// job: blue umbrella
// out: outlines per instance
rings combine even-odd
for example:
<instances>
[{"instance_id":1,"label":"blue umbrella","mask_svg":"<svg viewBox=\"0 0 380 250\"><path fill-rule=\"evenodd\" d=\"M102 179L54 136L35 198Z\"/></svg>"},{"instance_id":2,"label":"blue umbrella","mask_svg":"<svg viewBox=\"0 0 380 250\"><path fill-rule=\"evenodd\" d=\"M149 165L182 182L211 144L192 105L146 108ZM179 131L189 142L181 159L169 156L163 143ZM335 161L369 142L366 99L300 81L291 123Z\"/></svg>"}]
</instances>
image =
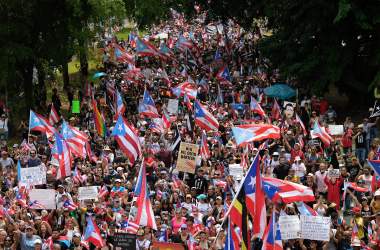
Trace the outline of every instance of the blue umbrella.
<instances>
[{"instance_id":1,"label":"blue umbrella","mask_svg":"<svg viewBox=\"0 0 380 250\"><path fill-rule=\"evenodd\" d=\"M280 83L273 85L264 89L264 94L270 97L286 100L285 99L293 98L296 94L296 91L292 88L286 84Z\"/></svg>"},{"instance_id":2,"label":"blue umbrella","mask_svg":"<svg viewBox=\"0 0 380 250\"><path fill-rule=\"evenodd\" d=\"M108 74L104 73L105 72L96 72L93 76L92 78L95 79L99 78Z\"/></svg>"}]
</instances>

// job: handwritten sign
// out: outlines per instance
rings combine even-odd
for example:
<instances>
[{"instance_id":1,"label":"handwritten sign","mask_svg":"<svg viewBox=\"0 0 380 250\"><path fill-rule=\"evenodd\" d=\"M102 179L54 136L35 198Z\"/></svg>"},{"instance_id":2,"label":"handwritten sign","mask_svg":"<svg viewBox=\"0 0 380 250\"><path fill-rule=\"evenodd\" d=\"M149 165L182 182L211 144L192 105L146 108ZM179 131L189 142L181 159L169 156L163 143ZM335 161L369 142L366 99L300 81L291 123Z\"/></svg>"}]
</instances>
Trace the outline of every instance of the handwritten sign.
<instances>
[{"instance_id":1,"label":"handwritten sign","mask_svg":"<svg viewBox=\"0 0 380 250\"><path fill-rule=\"evenodd\" d=\"M98 187L96 186L89 186L85 187L79 187L78 192L78 199L81 200L85 200L96 199L98 195Z\"/></svg>"},{"instance_id":2,"label":"handwritten sign","mask_svg":"<svg viewBox=\"0 0 380 250\"><path fill-rule=\"evenodd\" d=\"M313 216L300 215L301 227L301 238L306 239L321 241L329 241L330 237L330 231L331 217Z\"/></svg>"},{"instance_id":3,"label":"handwritten sign","mask_svg":"<svg viewBox=\"0 0 380 250\"><path fill-rule=\"evenodd\" d=\"M176 115L178 112L178 107L179 103L178 99L169 99L168 101L167 110L169 114Z\"/></svg>"},{"instance_id":4,"label":"handwritten sign","mask_svg":"<svg viewBox=\"0 0 380 250\"><path fill-rule=\"evenodd\" d=\"M53 189L30 189L29 194L29 198L32 205L31 207L34 209L56 209L55 197L56 191Z\"/></svg>"},{"instance_id":5,"label":"handwritten sign","mask_svg":"<svg viewBox=\"0 0 380 250\"><path fill-rule=\"evenodd\" d=\"M338 169L329 169L328 173L328 177L331 178L339 178L340 176L340 170Z\"/></svg>"},{"instance_id":6,"label":"handwritten sign","mask_svg":"<svg viewBox=\"0 0 380 250\"><path fill-rule=\"evenodd\" d=\"M21 168L20 173L20 181L22 184L23 185L30 186L46 184L46 173L45 169L41 164L40 166L27 168Z\"/></svg>"},{"instance_id":7,"label":"handwritten sign","mask_svg":"<svg viewBox=\"0 0 380 250\"><path fill-rule=\"evenodd\" d=\"M229 175L233 176L235 180L236 179L239 177L242 178L244 176L243 171L242 165L241 167L240 164L229 164Z\"/></svg>"},{"instance_id":8,"label":"handwritten sign","mask_svg":"<svg viewBox=\"0 0 380 250\"><path fill-rule=\"evenodd\" d=\"M330 135L336 136L341 135L345 134L344 133L344 129L343 125L328 125L328 127Z\"/></svg>"},{"instance_id":9,"label":"handwritten sign","mask_svg":"<svg viewBox=\"0 0 380 250\"><path fill-rule=\"evenodd\" d=\"M118 232L114 234L114 245L115 247L119 247L122 249L136 249L136 236L135 234L131 234L119 232Z\"/></svg>"},{"instance_id":10,"label":"handwritten sign","mask_svg":"<svg viewBox=\"0 0 380 250\"><path fill-rule=\"evenodd\" d=\"M189 173L195 173L196 163L196 161L198 153L199 146L196 144L181 142L177 161L177 170Z\"/></svg>"},{"instance_id":11,"label":"handwritten sign","mask_svg":"<svg viewBox=\"0 0 380 250\"><path fill-rule=\"evenodd\" d=\"M281 238L282 240L295 239L300 238L300 233L301 229L300 222L298 215L290 215L288 216L280 216L279 219L279 225L281 234Z\"/></svg>"}]
</instances>

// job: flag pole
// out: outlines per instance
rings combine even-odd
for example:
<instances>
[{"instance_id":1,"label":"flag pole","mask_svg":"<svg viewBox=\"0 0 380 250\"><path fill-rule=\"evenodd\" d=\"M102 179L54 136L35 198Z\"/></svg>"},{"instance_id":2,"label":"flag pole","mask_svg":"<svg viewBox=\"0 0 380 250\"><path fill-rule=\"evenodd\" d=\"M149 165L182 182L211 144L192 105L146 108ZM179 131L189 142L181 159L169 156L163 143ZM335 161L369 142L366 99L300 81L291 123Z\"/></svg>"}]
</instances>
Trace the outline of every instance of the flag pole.
<instances>
[{"instance_id":1,"label":"flag pole","mask_svg":"<svg viewBox=\"0 0 380 250\"><path fill-rule=\"evenodd\" d=\"M235 195L225 215L221 224L221 227L222 229L225 223L227 217L228 218L230 211L231 213L232 206L237 199L237 197L239 194L244 185L245 180L247 176L246 174L240 184L238 189L236 193L235 191ZM250 167L248 169L246 173L248 173L250 170L252 166L252 163L254 163L256 159L259 155L260 154L257 154L252 162ZM219 231L216 236L214 242L215 243L220 233L220 231Z\"/></svg>"}]
</instances>

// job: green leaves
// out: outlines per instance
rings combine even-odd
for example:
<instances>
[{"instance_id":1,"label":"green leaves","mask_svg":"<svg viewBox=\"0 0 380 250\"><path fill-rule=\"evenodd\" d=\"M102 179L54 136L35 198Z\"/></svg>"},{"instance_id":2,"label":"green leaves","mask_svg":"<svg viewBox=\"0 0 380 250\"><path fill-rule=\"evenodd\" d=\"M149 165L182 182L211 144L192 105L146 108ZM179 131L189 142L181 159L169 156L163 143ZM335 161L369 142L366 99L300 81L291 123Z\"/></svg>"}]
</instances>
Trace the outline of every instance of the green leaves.
<instances>
[{"instance_id":1,"label":"green leaves","mask_svg":"<svg viewBox=\"0 0 380 250\"><path fill-rule=\"evenodd\" d=\"M339 3L338 13L334 20L334 23L336 23L343 19L347 17L348 14L351 9L351 4L348 2L351 0L340 0Z\"/></svg>"}]
</instances>

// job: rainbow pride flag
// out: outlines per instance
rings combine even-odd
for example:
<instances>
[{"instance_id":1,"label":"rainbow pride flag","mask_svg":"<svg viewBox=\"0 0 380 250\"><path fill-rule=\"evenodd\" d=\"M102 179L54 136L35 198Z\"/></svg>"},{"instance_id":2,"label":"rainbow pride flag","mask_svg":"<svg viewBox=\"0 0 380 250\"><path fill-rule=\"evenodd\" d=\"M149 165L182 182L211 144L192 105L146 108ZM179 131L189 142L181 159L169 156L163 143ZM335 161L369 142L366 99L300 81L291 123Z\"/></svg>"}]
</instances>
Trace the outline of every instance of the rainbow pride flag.
<instances>
[{"instance_id":1,"label":"rainbow pride flag","mask_svg":"<svg viewBox=\"0 0 380 250\"><path fill-rule=\"evenodd\" d=\"M99 111L97 107L97 103L93 98L92 103L94 114L94 119L96 128L98 135L104 138L106 135L106 127L105 123L104 118Z\"/></svg>"}]
</instances>

